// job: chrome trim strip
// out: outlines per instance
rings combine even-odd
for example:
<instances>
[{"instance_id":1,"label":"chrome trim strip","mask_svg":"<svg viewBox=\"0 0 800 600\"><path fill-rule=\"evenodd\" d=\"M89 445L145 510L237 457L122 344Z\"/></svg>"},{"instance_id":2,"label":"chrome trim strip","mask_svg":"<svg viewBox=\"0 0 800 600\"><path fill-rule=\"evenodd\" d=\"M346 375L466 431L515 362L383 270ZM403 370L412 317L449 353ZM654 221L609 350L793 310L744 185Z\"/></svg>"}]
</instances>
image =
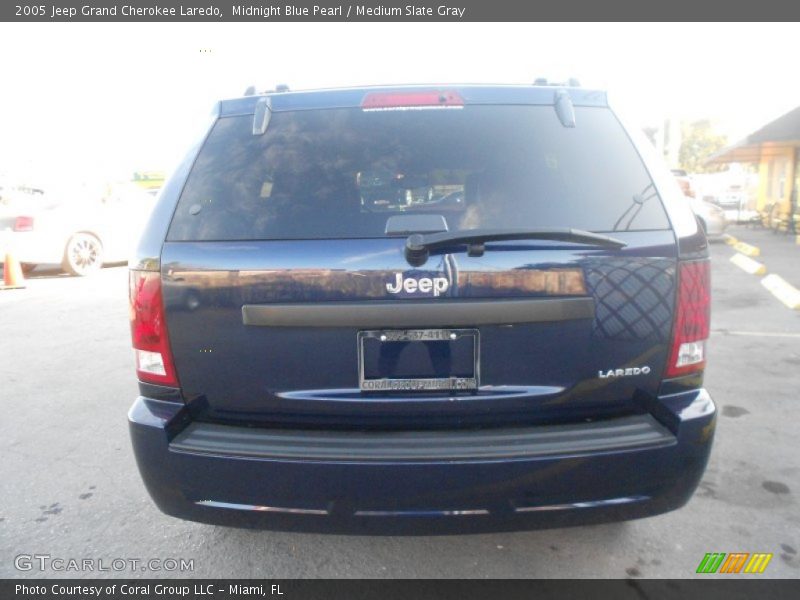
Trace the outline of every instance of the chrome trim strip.
<instances>
[{"instance_id":1,"label":"chrome trim strip","mask_svg":"<svg viewBox=\"0 0 800 600\"><path fill-rule=\"evenodd\" d=\"M619 505L649 500L650 496L641 495L637 496L624 497L593 501L580 502L563 504L535 506L515 507L514 512L519 513L568 510L586 508L594 508L606 506Z\"/></svg>"},{"instance_id":2,"label":"chrome trim strip","mask_svg":"<svg viewBox=\"0 0 800 600\"><path fill-rule=\"evenodd\" d=\"M403 516L464 516L489 515L489 511L484 509L469 509L467 510L412 510L390 511L371 510L361 511L356 511L355 516L380 517Z\"/></svg>"},{"instance_id":3,"label":"chrome trim strip","mask_svg":"<svg viewBox=\"0 0 800 600\"><path fill-rule=\"evenodd\" d=\"M288 514L319 515L325 516L330 514L328 510L318 509L288 508L257 505L241 504L209 500L201 500L194 503L198 505L219 508L260 512L268 512Z\"/></svg>"}]
</instances>

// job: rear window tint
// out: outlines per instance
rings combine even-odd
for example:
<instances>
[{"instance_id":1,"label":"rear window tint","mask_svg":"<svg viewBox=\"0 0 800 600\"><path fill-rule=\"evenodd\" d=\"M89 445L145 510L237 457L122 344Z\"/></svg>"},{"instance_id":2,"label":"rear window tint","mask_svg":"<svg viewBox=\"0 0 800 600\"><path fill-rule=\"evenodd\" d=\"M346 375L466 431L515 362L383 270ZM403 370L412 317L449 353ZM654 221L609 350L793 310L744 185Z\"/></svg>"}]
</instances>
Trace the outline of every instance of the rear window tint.
<instances>
[{"instance_id":1,"label":"rear window tint","mask_svg":"<svg viewBox=\"0 0 800 600\"><path fill-rule=\"evenodd\" d=\"M462 109L366 111L357 108L275 112L264 135L252 135L252 116L229 117L218 120L199 154L180 198L167 239L185 241L383 237L389 217L404 214L441 214L450 230L482 228L569 227L601 232L669 228L667 217L637 152L609 108L576 107L577 127L563 128L552 106L467 106Z\"/></svg>"}]
</instances>

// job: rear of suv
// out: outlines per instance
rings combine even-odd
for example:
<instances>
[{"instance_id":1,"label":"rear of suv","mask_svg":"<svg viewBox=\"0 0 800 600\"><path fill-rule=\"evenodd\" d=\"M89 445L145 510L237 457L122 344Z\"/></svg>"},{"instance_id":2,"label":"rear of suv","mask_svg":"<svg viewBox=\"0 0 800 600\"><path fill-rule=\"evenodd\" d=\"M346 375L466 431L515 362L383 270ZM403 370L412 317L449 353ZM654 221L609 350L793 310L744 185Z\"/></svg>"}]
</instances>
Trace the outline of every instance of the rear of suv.
<instances>
[{"instance_id":1,"label":"rear of suv","mask_svg":"<svg viewBox=\"0 0 800 600\"><path fill-rule=\"evenodd\" d=\"M668 170L635 129L624 127L602 92L573 87L536 85L372 88L270 93L219 102L206 132L167 182L130 270L131 323L140 393L128 415L135 456L148 491L163 513L216 524L343 532L437 533L530 528L640 518L676 509L688 501L699 481L710 453L717 410L702 384L710 314L709 264L706 239Z\"/></svg>"}]
</instances>

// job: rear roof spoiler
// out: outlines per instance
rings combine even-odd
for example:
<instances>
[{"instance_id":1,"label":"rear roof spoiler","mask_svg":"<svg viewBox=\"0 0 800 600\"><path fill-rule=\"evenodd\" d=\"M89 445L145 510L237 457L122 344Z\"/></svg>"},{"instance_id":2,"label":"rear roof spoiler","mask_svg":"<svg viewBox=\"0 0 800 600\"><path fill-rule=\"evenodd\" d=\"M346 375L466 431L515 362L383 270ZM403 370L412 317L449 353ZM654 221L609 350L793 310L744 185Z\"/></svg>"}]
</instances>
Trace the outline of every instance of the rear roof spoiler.
<instances>
[{"instance_id":1,"label":"rear roof spoiler","mask_svg":"<svg viewBox=\"0 0 800 600\"><path fill-rule=\"evenodd\" d=\"M367 94L374 93L394 92L405 93L418 91L445 90L456 92L464 101L464 105L531 105L554 106L555 100L553 86L471 86L446 85L442 86L415 86L355 88L328 90L275 92L264 95L247 96L223 101L221 105L221 117L254 114L258 101L267 97L271 99L271 108L273 112L343 108L360 108ZM608 107L606 92L581 88L562 88L557 91L566 95L574 107Z\"/></svg>"}]
</instances>

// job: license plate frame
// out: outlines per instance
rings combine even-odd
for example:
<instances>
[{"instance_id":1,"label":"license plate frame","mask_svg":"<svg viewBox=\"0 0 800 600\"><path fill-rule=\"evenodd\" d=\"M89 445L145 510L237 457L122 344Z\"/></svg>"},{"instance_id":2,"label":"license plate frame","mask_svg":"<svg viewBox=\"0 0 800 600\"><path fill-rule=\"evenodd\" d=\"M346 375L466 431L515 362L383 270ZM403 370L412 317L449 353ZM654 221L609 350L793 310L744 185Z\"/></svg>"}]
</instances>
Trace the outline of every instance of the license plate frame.
<instances>
[{"instance_id":1,"label":"license plate frame","mask_svg":"<svg viewBox=\"0 0 800 600\"><path fill-rule=\"evenodd\" d=\"M480 335L478 329L460 328L422 328L400 330L394 329L358 331L357 338L359 389L363 392L400 392L421 391L436 392L476 391L480 384ZM424 377L401 377L397 378L385 377L367 377L365 373L365 344L367 339L377 339L380 343L457 342L468 337L473 338L472 376Z\"/></svg>"}]
</instances>

